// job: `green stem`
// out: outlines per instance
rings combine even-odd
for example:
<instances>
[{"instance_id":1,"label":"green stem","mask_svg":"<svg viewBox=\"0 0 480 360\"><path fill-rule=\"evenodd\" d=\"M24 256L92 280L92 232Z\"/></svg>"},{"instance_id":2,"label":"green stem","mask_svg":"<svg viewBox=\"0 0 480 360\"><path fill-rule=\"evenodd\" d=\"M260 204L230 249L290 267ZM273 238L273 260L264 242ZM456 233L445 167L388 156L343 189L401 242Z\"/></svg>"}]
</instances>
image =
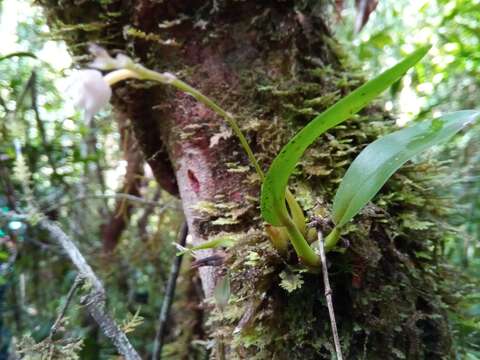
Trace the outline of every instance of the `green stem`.
<instances>
[{"instance_id":1,"label":"green stem","mask_svg":"<svg viewBox=\"0 0 480 360\"><path fill-rule=\"evenodd\" d=\"M321 263L320 257L313 250L305 239L302 234L297 227L290 217L288 217L282 220L288 233L293 246L301 262L305 265L312 267L318 267Z\"/></svg>"},{"instance_id":2,"label":"green stem","mask_svg":"<svg viewBox=\"0 0 480 360\"><path fill-rule=\"evenodd\" d=\"M337 243L340 237L340 228L336 227L335 227L326 238L325 241L325 250L328 251L332 249Z\"/></svg>"},{"instance_id":3,"label":"green stem","mask_svg":"<svg viewBox=\"0 0 480 360\"><path fill-rule=\"evenodd\" d=\"M287 187L285 196L288 204L293 221L299 229L301 233L305 235L306 233L306 223L304 214L302 209L293 195Z\"/></svg>"},{"instance_id":4,"label":"green stem","mask_svg":"<svg viewBox=\"0 0 480 360\"><path fill-rule=\"evenodd\" d=\"M223 117L238 138L251 163L252 163L256 171L262 182L264 181L265 176L246 139L232 114L231 114L223 109L212 100L188 84L177 78L173 74L167 73L159 73L144 67L138 64L133 64L129 66L131 70L139 74L142 79L148 79L171 85L195 98L196 100L205 105L222 117Z\"/></svg>"},{"instance_id":5,"label":"green stem","mask_svg":"<svg viewBox=\"0 0 480 360\"><path fill-rule=\"evenodd\" d=\"M262 182L263 182L265 176L254 154L241 130L233 116L228 112L224 110L220 107L213 101L194 88L182 81L176 78L171 84L180 90L185 92L191 95L197 100L205 105L214 111L219 115L223 117L228 124L232 129L239 140L250 161L253 165L256 171Z\"/></svg>"}]
</instances>

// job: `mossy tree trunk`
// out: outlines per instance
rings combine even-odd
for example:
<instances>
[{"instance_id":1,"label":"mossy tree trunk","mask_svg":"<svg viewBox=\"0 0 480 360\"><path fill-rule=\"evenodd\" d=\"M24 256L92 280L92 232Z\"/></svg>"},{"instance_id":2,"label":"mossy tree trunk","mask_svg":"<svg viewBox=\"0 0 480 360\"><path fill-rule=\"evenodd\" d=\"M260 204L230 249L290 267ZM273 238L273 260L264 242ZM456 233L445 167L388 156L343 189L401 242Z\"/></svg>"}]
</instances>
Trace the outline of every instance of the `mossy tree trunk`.
<instances>
[{"instance_id":1,"label":"mossy tree trunk","mask_svg":"<svg viewBox=\"0 0 480 360\"><path fill-rule=\"evenodd\" d=\"M265 170L283 144L310 119L363 81L329 31L328 20L332 16L326 0L216 0L210 1L154 0L63 1L39 0L45 7L51 23L58 28L74 26L65 36L73 53L84 55L87 42L95 42L111 50L124 52L156 70L173 72L218 102L235 115ZM297 272L294 255L287 262L276 254L264 233L258 207L259 181L237 141L223 121L191 97L163 86L141 84L133 81L115 87L114 106L128 117L145 156L161 186L180 195L191 234L197 244L224 232L240 236L237 244L225 253L205 253L222 262L200 268L205 294L210 297L217 280L228 270L232 285L231 302L222 312L211 306L211 336L225 344L228 359L331 359L333 344L320 275ZM344 252L328 254L337 320L344 352L348 359L442 359L451 356L451 336L446 318L443 290L446 273L436 253L442 234L434 225L443 208L421 176L433 172L434 164L424 164L406 167L390 181L375 200L376 205L369 205L349 228L343 238ZM329 213L333 193L348 164L364 145L388 130L392 119L378 107L372 106L357 117L320 138L307 152L290 185L308 214L322 217L325 232L332 228Z\"/></svg>"}]
</instances>

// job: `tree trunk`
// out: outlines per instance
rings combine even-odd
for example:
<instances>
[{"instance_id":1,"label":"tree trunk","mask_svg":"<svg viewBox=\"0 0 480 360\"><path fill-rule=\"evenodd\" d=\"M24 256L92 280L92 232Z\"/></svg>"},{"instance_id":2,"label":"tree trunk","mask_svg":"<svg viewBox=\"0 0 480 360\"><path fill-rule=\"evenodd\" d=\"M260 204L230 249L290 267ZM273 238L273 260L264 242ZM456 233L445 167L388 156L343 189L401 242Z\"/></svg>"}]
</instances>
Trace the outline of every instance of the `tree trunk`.
<instances>
[{"instance_id":1,"label":"tree trunk","mask_svg":"<svg viewBox=\"0 0 480 360\"><path fill-rule=\"evenodd\" d=\"M87 42L93 41L114 51L123 51L153 69L173 72L215 100L236 116L265 171L282 145L314 116L363 82L329 31L329 2L319 0L242 0L184 1L179 0L71 1L40 0L53 23L77 26L76 30L64 33L73 53L84 54ZM210 298L218 278L228 271L232 289L231 301L223 312L211 306L211 336L223 343L230 359L331 359L334 349L320 275L299 272L294 255L286 262L276 254L264 232L258 206L260 183L239 144L222 119L187 95L163 86L141 84L133 81L115 87L114 106L130 118L138 141L159 183L171 192L178 191L194 243L199 244L223 232L238 236L237 244L228 251L221 266L202 266L200 270L205 297ZM336 316L345 357L349 359L441 359L451 357L451 340L443 298L447 274L436 254L442 236L440 227L427 225L434 223L444 207L418 174L436 171L432 164L408 165L387 184L375 201L376 206L370 204L348 229L343 239L344 253L328 253ZM322 136L306 153L290 186L309 216L316 215L323 219L325 233L332 227L329 212L334 192L349 163L364 145L387 131L392 121L379 107L371 106L354 119ZM214 251L206 251L204 256L211 256Z\"/></svg>"}]
</instances>

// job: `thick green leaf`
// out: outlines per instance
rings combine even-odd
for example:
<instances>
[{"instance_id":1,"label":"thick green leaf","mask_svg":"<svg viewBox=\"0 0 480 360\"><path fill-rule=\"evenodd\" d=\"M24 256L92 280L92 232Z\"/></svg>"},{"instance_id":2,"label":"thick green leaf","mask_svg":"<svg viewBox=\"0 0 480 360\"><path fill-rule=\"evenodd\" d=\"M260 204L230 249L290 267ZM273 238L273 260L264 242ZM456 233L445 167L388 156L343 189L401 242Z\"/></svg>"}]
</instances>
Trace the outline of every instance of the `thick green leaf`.
<instances>
[{"instance_id":1,"label":"thick green leaf","mask_svg":"<svg viewBox=\"0 0 480 360\"><path fill-rule=\"evenodd\" d=\"M333 206L333 219L338 228L343 226L355 216L375 195L392 175L406 162L423 151L450 138L467 125L480 118L480 111L474 110L465 110L447 114L435 119L421 122L388 135L377 140L366 147L353 162L347 171L336 194Z\"/></svg>"},{"instance_id":2,"label":"thick green leaf","mask_svg":"<svg viewBox=\"0 0 480 360\"><path fill-rule=\"evenodd\" d=\"M360 87L342 99L315 118L291 139L274 160L267 174L262 186L261 205L261 210L263 218L272 225L279 226L283 225L288 214L285 203L285 192L289 178L299 160L309 145L324 132L346 120L363 108L402 76L421 59L426 55L431 46L425 46L417 50L394 66Z\"/></svg>"}]
</instances>

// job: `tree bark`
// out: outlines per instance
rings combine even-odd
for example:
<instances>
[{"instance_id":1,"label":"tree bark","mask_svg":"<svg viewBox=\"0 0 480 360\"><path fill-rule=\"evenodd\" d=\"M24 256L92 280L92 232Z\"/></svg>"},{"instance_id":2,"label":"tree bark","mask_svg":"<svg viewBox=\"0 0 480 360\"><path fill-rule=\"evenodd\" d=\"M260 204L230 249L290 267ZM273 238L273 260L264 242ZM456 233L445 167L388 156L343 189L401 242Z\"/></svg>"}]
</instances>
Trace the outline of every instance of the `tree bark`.
<instances>
[{"instance_id":1,"label":"tree bark","mask_svg":"<svg viewBox=\"0 0 480 360\"><path fill-rule=\"evenodd\" d=\"M125 52L150 68L173 72L234 113L265 171L282 145L310 119L363 81L332 35L327 24L330 13L327 2L319 0L236 1L232 0L200 1L173 0L155 1L143 0L99 2L42 0L52 23L59 20L66 25L102 23L94 32L81 27L66 34L66 40L74 53L84 54L87 41L94 41L114 51ZM330 359L334 351L320 274L297 273L294 255L286 262L274 251L264 233L258 207L259 181L237 141L221 119L191 97L163 86L141 84L133 81L115 87L114 106L130 118L138 141L159 183L173 193L178 189L192 238L197 245L224 231L239 236L239 243L229 250L222 266L200 268L205 297L211 296L217 280L228 268L232 285L232 301L223 313L211 307L211 336L224 342L230 359ZM331 253L327 256L339 333L345 357L349 359L446 359L451 357L451 339L445 308L448 274L442 264L434 261L434 250L443 237L441 227L416 226L416 222L427 219L434 224L444 205L417 174L435 171L432 164L408 165L390 181L375 200L378 206L369 205L349 228L343 240L344 253ZM387 131L392 121L379 107L371 106L353 120L329 132L307 151L290 185L309 216L319 216L324 220L323 231L327 232L332 226L329 213L334 191L348 164L365 144ZM289 293L282 287L280 274L299 289ZM211 256L214 251L206 251L202 256Z\"/></svg>"}]
</instances>

